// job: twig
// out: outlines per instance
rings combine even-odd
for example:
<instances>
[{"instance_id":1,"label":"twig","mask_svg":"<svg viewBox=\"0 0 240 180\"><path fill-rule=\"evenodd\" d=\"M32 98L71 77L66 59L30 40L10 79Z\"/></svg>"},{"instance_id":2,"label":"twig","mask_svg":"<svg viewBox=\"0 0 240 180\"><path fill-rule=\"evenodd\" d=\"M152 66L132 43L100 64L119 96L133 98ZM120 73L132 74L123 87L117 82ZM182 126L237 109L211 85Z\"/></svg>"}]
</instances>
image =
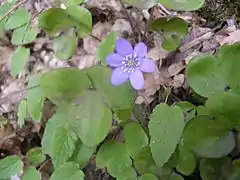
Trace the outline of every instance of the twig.
<instances>
[{"instance_id":1,"label":"twig","mask_svg":"<svg viewBox=\"0 0 240 180\"><path fill-rule=\"evenodd\" d=\"M27 0L23 0L21 1L13 7L1 17L0 22L6 17L14 11L26 1Z\"/></svg>"},{"instance_id":2,"label":"twig","mask_svg":"<svg viewBox=\"0 0 240 180\"><path fill-rule=\"evenodd\" d=\"M50 159L46 160L39 168L38 171L40 171L41 173L41 171L44 167L45 166L50 162Z\"/></svg>"},{"instance_id":3,"label":"twig","mask_svg":"<svg viewBox=\"0 0 240 180\"><path fill-rule=\"evenodd\" d=\"M13 95L20 93L24 91L33 89L38 87L41 85L37 85L29 88L22 89L17 91L15 91L7 95L2 98L0 98L0 103L1 105L4 101L5 100L10 96Z\"/></svg>"},{"instance_id":4,"label":"twig","mask_svg":"<svg viewBox=\"0 0 240 180\"><path fill-rule=\"evenodd\" d=\"M101 41L101 39L92 34L89 35L98 41L102 42Z\"/></svg>"},{"instance_id":5,"label":"twig","mask_svg":"<svg viewBox=\"0 0 240 180\"><path fill-rule=\"evenodd\" d=\"M171 15L172 13L165 8L162 4L158 3L159 7L165 14L166 15Z\"/></svg>"}]
</instances>

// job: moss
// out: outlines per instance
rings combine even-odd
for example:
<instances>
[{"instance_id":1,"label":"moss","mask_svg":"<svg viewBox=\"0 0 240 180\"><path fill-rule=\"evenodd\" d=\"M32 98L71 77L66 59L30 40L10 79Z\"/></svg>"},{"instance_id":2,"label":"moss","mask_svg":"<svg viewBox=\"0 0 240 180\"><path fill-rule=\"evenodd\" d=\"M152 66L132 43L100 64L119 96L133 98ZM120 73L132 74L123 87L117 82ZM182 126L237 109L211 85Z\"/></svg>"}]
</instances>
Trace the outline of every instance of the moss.
<instances>
[{"instance_id":1,"label":"moss","mask_svg":"<svg viewBox=\"0 0 240 180\"><path fill-rule=\"evenodd\" d=\"M207 25L209 26L213 26L225 20L230 18L234 18L239 19L240 15L240 0L205 0L205 3L203 7L199 10L197 12L198 15L207 20Z\"/></svg>"}]
</instances>

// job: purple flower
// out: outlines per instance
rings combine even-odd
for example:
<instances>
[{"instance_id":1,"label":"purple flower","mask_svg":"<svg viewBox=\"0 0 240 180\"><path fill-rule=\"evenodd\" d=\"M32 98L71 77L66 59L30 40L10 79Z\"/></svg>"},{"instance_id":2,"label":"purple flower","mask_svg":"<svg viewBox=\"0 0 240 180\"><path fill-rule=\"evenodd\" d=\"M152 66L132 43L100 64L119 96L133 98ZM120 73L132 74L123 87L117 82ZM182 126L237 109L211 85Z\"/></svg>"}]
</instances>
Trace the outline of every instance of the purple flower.
<instances>
[{"instance_id":1,"label":"purple flower","mask_svg":"<svg viewBox=\"0 0 240 180\"><path fill-rule=\"evenodd\" d=\"M155 71L156 66L154 61L146 57L147 51L147 47L144 43L140 42L136 44L134 48L132 46L127 40L123 39L118 39L116 42L116 53L112 53L106 57L106 63L110 66L115 68L113 71L111 79L111 83L116 86L121 84L125 82L129 79L134 89L139 90L144 88L144 80L143 73L141 72L146 72L150 73Z\"/></svg>"}]
</instances>

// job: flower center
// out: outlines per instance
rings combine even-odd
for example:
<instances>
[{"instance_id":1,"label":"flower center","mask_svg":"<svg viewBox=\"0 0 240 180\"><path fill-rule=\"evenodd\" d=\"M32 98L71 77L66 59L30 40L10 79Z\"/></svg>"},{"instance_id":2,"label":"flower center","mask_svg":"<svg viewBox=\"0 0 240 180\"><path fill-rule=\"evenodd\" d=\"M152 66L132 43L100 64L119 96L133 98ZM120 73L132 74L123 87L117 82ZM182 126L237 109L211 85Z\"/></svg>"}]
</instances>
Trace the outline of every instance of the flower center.
<instances>
[{"instance_id":1,"label":"flower center","mask_svg":"<svg viewBox=\"0 0 240 180\"><path fill-rule=\"evenodd\" d=\"M123 69L124 72L128 72L129 73L133 72L137 69L139 69L140 63L140 58L135 55L137 54L132 54L125 56L123 59L121 69Z\"/></svg>"}]
</instances>

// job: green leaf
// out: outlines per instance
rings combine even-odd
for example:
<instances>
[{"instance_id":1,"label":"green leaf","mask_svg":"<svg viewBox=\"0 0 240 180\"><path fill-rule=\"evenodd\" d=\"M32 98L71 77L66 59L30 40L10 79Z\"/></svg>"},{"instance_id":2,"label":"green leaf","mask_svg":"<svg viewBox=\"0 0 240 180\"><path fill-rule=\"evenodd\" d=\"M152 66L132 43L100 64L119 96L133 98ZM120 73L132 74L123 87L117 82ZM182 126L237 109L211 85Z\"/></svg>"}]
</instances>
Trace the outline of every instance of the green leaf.
<instances>
[{"instance_id":1,"label":"green leaf","mask_svg":"<svg viewBox=\"0 0 240 180\"><path fill-rule=\"evenodd\" d=\"M145 174L140 177L139 180L158 180L157 177L152 174L148 173L149 174Z\"/></svg>"},{"instance_id":2,"label":"green leaf","mask_svg":"<svg viewBox=\"0 0 240 180\"><path fill-rule=\"evenodd\" d=\"M11 9L12 5L11 3L5 1L2 5L1 3L0 10L0 18L1 18ZM8 16L6 16L0 23L0 28L3 32L4 31L5 25L8 18Z\"/></svg>"},{"instance_id":3,"label":"green leaf","mask_svg":"<svg viewBox=\"0 0 240 180\"><path fill-rule=\"evenodd\" d=\"M153 112L150 117L149 127L150 137L151 135L150 145L153 157L153 158L159 167L162 167L169 159L174 152L180 140L185 125L183 112L182 112L181 108L180 108L176 106L171 106L171 107L166 104L161 104L157 106L156 106Z\"/></svg>"},{"instance_id":4,"label":"green leaf","mask_svg":"<svg viewBox=\"0 0 240 180\"><path fill-rule=\"evenodd\" d=\"M166 50L175 50L180 44L180 42L181 38L188 34L188 26L187 22L182 19L177 17L170 18L161 17L151 22L150 27L151 29L162 33L164 39L163 46Z\"/></svg>"},{"instance_id":5,"label":"green leaf","mask_svg":"<svg viewBox=\"0 0 240 180\"><path fill-rule=\"evenodd\" d=\"M107 55L108 55L114 51L116 40L116 36L115 32L110 32L100 44L97 51L97 56L99 60L100 60L102 64L106 65L106 59Z\"/></svg>"},{"instance_id":6,"label":"green leaf","mask_svg":"<svg viewBox=\"0 0 240 180\"><path fill-rule=\"evenodd\" d=\"M212 143L200 148L196 149L195 151L198 156L209 158L220 158L227 155L231 153L235 146L235 140L234 136L232 132L230 132L223 137L222 137L218 140Z\"/></svg>"},{"instance_id":7,"label":"green leaf","mask_svg":"<svg viewBox=\"0 0 240 180\"><path fill-rule=\"evenodd\" d=\"M52 147L53 141L55 137L55 132L56 132L58 128L62 128L67 122L67 113L59 107L56 112L48 121L45 128L41 144L42 144L43 152L46 154L51 154L52 150Z\"/></svg>"},{"instance_id":8,"label":"green leaf","mask_svg":"<svg viewBox=\"0 0 240 180\"><path fill-rule=\"evenodd\" d=\"M172 174L169 178L169 180L184 180L184 178L180 175L176 173L172 173Z\"/></svg>"},{"instance_id":9,"label":"green leaf","mask_svg":"<svg viewBox=\"0 0 240 180\"><path fill-rule=\"evenodd\" d=\"M0 160L0 175L1 179L6 179L10 178L15 175L21 172L23 168L23 163L20 158L21 157L19 157L15 155L10 155L12 156L8 156L3 159Z\"/></svg>"},{"instance_id":10,"label":"green leaf","mask_svg":"<svg viewBox=\"0 0 240 180\"><path fill-rule=\"evenodd\" d=\"M38 147L34 148L33 148L28 151L26 155L26 157L31 164L34 165L38 165L44 162L46 158L44 154L43 153L42 148Z\"/></svg>"},{"instance_id":11,"label":"green leaf","mask_svg":"<svg viewBox=\"0 0 240 180\"><path fill-rule=\"evenodd\" d=\"M104 168L106 167L110 175L114 176L112 177L127 178L126 175L129 177L131 177L136 176L130 168L132 167L132 162L125 146L125 145L119 142L110 140L103 144L98 152L96 159L96 163L98 168ZM124 174L125 176L125 177L123 176Z\"/></svg>"},{"instance_id":12,"label":"green leaf","mask_svg":"<svg viewBox=\"0 0 240 180\"><path fill-rule=\"evenodd\" d=\"M219 92L221 93L217 93L207 99L206 104L207 112L211 115L215 116L216 118L223 119L223 122L225 122L226 126L229 126L229 128L234 127L239 127L240 125L239 121L238 120L240 116L239 106L240 104L240 95L235 94L230 92Z\"/></svg>"},{"instance_id":13,"label":"green leaf","mask_svg":"<svg viewBox=\"0 0 240 180\"><path fill-rule=\"evenodd\" d=\"M196 161L194 153L187 148L183 145L180 145L179 148L177 163L176 170L177 168L177 171L184 175L188 176L192 174L194 171L196 167Z\"/></svg>"},{"instance_id":14,"label":"green leaf","mask_svg":"<svg viewBox=\"0 0 240 180\"><path fill-rule=\"evenodd\" d=\"M12 14L11 15L7 21L5 27L5 29L14 29L19 27L25 24L30 21L31 17L29 13L26 9L20 9L18 10Z\"/></svg>"},{"instance_id":15,"label":"green leaf","mask_svg":"<svg viewBox=\"0 0 240 180\"><path fill-rule=\"evenodd\" d=\"M18 46L16 50L14 52L12 58L10 70L11 70L10 72L13 77L16 77L18 73L20 73L24 68L27 63L28 59L29 59L30 53L29 49L23 48L25 47Z\"/></svg>"},{"instance_id":16,"label":"green leaf","mask_svg":"<svg viewBox=\"0 0 240 180\"><path fill-rule=\"evenodd\" d=\"M80 70L76 68L60 68L48 72L44 74L41 78L40 83L41 88L45 95L52 101L57 104L63 103L66 102L71 102L77 99L81 94L87 90L90 85L90 82L86 75Z\"/></svg>"},{"instance_id":17,"label":"green leaf","mask_svg":"<svg viewBox=\"0 0 240 180\"><path fill-rule=\"evenodd\" d=\"M222 180L227 179L227 178L230 174L232 170L232 168L231 159L228 157L224 157L220 159L203 159L200 161L200 165L199 170L200 168L200 173L202 180Z\"/></svg>"},{"instance_id":18,"label":"green leaf","mask_svg":"<svg viewBox=\"0 0 240 180\"><path fill-rule=\"evenodd\" d=\"M181 101L175 104L175 105L179 107L185 111L187 112L193 110L196 106L187 101Z\"/></svg>"},{"instance_id":19,"label":"green leaf","mask_svg":"<svg viewBox=\"0 0 240 180\"><path fill-rule=\"evenodd\" d=\"M67 6L74 5L78 5L83 3L85 1L83 0L63 0L64 4Z\"/></svg>"},{"instance_id":20,"label":"green leaf","mask_svg":"<svg viewBox=\"0 0 240 180\"><path fill-rule=\"evenodd\" d=\"M191 88L197 93L201 95L201 96L208 97L212 95L217 92L223 92L227 86L227 84L223 79L220 74L220 73L222 73L217 70L218 65L217 62L218 62L216 58L212 56L208 55L203 55L199 56L196 56L198 57L192 59L188 65L186 71L186 76Z\"/></svg>"},{"instance_id":21,"label":"green leaf","mask_svg":"<svg viewBox=\"0 0 240 180\"><path fill-rule=\"evenodd\" d=\"M41 173L38 171L33 167L29 167L26 171L25 173L24 171L24 175L23 180L41 180Z\"/></svg>"},{"instance_id":22,"label":"green leaf","mask_svg":"<svg viewBox=\"0 0 240 180\"><path fill-rule=\"evenodd\" d=\"M141 126L141 125L134 123L129 123L124 127L123 132L124 137L126 146L131 155L137 154L142 148L148 145L148 138L146 134Z\"/></svg>"},{"instance_id":23,"label":"green leaf","mask_svg":"<svg viewBox=\"0 0 240 180\"><path fill-rule=\"evenodd\" d=\"M78 31L78 37L81 38L87 36L91 33L92 29L92 17L91 12L87 9L83 7L75 5L72 5L67 7L66 11L72 20L74 21Z\"/></svg>"},{"instance_id":24,"label":"green leaf","mask_svg":"<svg viewBox=\"0 0 240 180\"><path fill-rule=\"evenodd\" d=\"M54 133L54 137L52 143L52 147L50 155L52 159L53 163L53 164L56 169L65 163L72 155L75 149L75 144L77 140L75 133L73 133L68 125L66 124L67 125L57 128L56 131Z\"/></svg>"},{"instance_id":25,"label":"green leaf","mask_svg":"<svg viewBox=\"0 0 240 180\"><path fill-rule=\"evenodd\" d=\"M130 159L129 155L125 146L125 145L119 142L111 140L105 142L100 148L97 154L96 159L96 164L98 168L102 168L109 167L116 159L120 159L120 160L119 164L124 158L125 160L128 158ZM128 159L127 161L129 161ZM121 159L122 157L122 160Z\"/></svg>"},{"instance_id":26,"label":"green leaf","mask_svg":"<svg viewBox=\"0 0 240 180\"><path fill-rule=\"evenodd\" d=\"M110 68L103 66L96 66L91 68L87 69L87 73L89 77L90 77L95 88L101 93L102 93L104 100L108 102L111 108L116 110L125 109L129 109L133 107L135 101L136 95L136 93L132 88L129 83L126 83L116 87L111 84L111 74L112 72Z\"/></svg>"},{"instance_id":27,"label":"green leaf","mask_svg":"<svg viewBox=\"0 0 240 180\"><path fill-rule=\"evenodd\" d=\"M78 163L79 164L81 168L86 165L93 154L96 150L96 147L89 147L79 141L80 142L77 142L75 150L71 158L71 160Z\"/></svg>"},{"instance_id":28,"label":"green leaf","mask_svg":"<svg viewBox=\"0 0 240 180\"><path fill-rule=\"evenodd\" d=\"M76 132L77 136L81 139L84 144L88 146L94 146L98 144L105 139L111 127L112 123L112 115L111 111L107 108L105 106L103 103L101 95L98 92L94 91L90 91L86 93L79 99L80 103L81 104L74 106L71 108L68 120L72 128Z\"/></svg>"},{"instance_id":29,"label":"green leaf","mask_svg":"<svg viewBox=\"0 0 240 180\"><path fill-rule=\"evenodd\" d=\"M159 0L160 3L167 8L180 11L193 11L201 8L203 5L205 1L203 0L183 0L185 1L179 0Z\"/></svg>"},{"instance_id":30,"label":"green leaf","mask_svg":"<svg viewBox=\"0 0 240 180\"><path fill-rule=\"evenodd\" d=\"M155 175L159 175L158 172L159 172L158 168L155 163L152 156L150 147L148 146L146 147L144 147L137 155L133 157L134 161L134 166L136 169L140 174L151 173Z\"/></svg>"},{"instance_id":31,"label":"green leaf","mask_svg":"<svg viewBox=\"0 0 240 180\"><path fill-rule=\"evenodd\" d=\"M69 126L67 122L68 112L66 108L64 107L59 107L56 112L53 116L48 122L45 129L42 141L42 146L44 153L46 153L50 155L52 159L54 167L57 168L59 167L67 161L68 161L74 152L75 148L75 144L77 140L77 138L75 134Z\"/></svg>"},{"instance_id":32,"label":"green leaf","mask_svg":"<svg viewBox=\"0 0 240 180\"><path fill-rule=\"evenodd\" d=\"M20 127L21 128L23 127L26 115L27 115L27 104L26 100L21 100L19 105L18 112L17 117L18 115L18 124Z\"/></svg>"},{"instance_id":33,"label":"green leaf","mask_svg":"<svg viewBox=\"0 0 240 180\"><path fill-rule=\"evenodd\" d=\"M73 29L71 29L67 34L63 34L55 38L53 42L53 48L55 52L57 57L61 60L67 60L71 58L75 52L76 48L76 41L77 39L75 33Z\"/></svg>"},{"instance_id":34,"label":"green leaf","mask_svg":"<svg viewBox=\"0 0 240 180\"><path fill-rule=\"evenodd\" d=\"M154 6L158 3L158 0L122 0L123 2L124 3L129 5L134 6L141 9L148 9Z\"/></svg>"},{"instance_id":35,"label":"green leaf","mask_svg":"<svg viewBox=\"0 0 240 180\"><path fill-rule=\"evenodd\" d=\"M183 139L184 144L188 147L194 150L203 147L207 146L211 144L227 134L228 131L224 124L224 123L221 122L216 120L212 120L209 116L202 115L196 117L189 121L184 130Z\"/></svg>"},{"instance_id":36,"label":"green leaf","mask_svg":"<svg viewBox=\"0 0 240 180\"><path fill-rule=\"evenodd\" d=\"M38 122L40 122L42 117L42 109L44 105L45 96L44 95L39 85L40 85L40 79L42 75L43 74L36 74L32 76L31 76L28 83L27 88L28 90L26 94L27 102L27 109L33 121Z\"/></svg>"},{"instance_id":37,"label":"green leaf","mask_svg":"<svg viewBox=\"0 0 240 180\"><path fill-rule=\"evenodd\" d=\"M14 30L13 33L11 41L12 44L17 45L22 45L27 44L32 42L36 39L37 35L37 32L32 28L27 25L23 26L22 26Z\"/></svg>"},{"instance_id":38,"label":"green leaf","mask_svg":"<svg viewBox=\"0 0 240 180\"><path fill-rule=\"evenodd\" d=\"M69 18L67 13L64 9L58 8L52 8L48 9L40 14L38 21L39 20L38 24L40 28L41 28L45 31L50 35L52 36L56 34L58 32L62 30L65 30L74 26L74 22Z\"/></svg>"},{"instance_id":39,"label":"green leaf","mask_svg":"<svg viewBox=\"0 0 240 180\"><path fill-rule=\"evenodd\" d=\"M85 175L84 174L79 168L79 165L77 163L73 162L67 162L54 172L51 177L50 180L67 180L65 179L72 180L84 180Z\"/></svg>"},{"instance_id":40,"label":"green leaf","mask_svg":"<svg viewBox=\"0 0 240 180\"><path fill-rule=\"evenodd\" d=\"M224 79L228 84L229 85L231 90L240 94L240 83L238 78L236 78L240 76L239 67L240 69L240 63L238 59L240 58L240 45L236 43L237 44L230 45L226 45L222 46L219 50L218 56L217 56L219 60L219 70Z\"/></svg>"}]
</instances>

